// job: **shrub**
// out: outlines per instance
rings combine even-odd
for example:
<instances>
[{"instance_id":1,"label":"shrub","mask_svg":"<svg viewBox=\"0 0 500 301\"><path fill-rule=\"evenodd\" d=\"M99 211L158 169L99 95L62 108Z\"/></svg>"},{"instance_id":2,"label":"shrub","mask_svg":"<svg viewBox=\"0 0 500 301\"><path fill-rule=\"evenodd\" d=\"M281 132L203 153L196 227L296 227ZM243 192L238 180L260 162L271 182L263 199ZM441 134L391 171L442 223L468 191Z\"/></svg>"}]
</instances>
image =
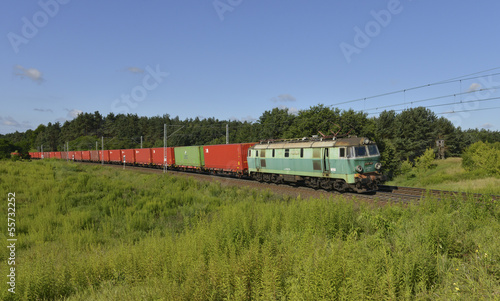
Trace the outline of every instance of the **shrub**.
<instances>
[{"instance_id":1,"label":"shrub","mask_svg":"<svg viewBox=\"0 0 500 301\"><path fill-rule=\"evenodd\" d=\"M404 160L401 165L399 170L400 172L400 174L408 174L412 171L413 167L412 161L411 163L408 158L405 162Z\"/></svg>"},{"instance_id":2,"label":"shrub","mask_svg":"<svg viewBox=\"0 0 500 301\"><path fill-rule=\"evenodd\" d=\"M428 148L424 153L422 156L418 157L415 161L415 166L419 172L422 172L427 170L433 167L433 163L435 158L435 154L432 148Z\"/></svg>"},{"instance_id":3,"label":"shrub","mask_svg":"<svg viewBox=\"0 0 500 301\"><path fill-rule=\"evenodd\" d=\"M483 171L489 174L494 175L500 175L500 143L495 143L493 144L485 142L479 141L469 146L465 151L462 156L463 160L461 165L468 171Z\"/></svg>"}]
</instances>

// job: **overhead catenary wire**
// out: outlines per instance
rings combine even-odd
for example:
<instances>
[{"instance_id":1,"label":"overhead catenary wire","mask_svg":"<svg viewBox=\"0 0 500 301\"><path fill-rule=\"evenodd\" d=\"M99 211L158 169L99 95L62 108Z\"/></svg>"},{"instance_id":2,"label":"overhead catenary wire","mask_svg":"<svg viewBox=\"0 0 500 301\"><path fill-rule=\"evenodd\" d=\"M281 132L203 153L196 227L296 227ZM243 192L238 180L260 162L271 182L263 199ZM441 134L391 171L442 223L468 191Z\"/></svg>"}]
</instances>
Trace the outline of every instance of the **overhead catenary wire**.
<instances>
[{"instance_id":1,"label":"overhead catenary wire","mask_svg":"<svg viewBox=\"0 0 500 301\"><path fill-rule=\"evenodd\" d=\"M470 94L489 90L493 90L499 88L500 88L500 86L493 86L495 87L485 88L480 89L464 92L458 93L439 96L418 100L412 101L410 102L406 101L403 103L394 104L382 106L375 107L364 110L365 111L377 110L380 109L394 107L405 105L405 106L409 103L411 104L418 103L435 100L452 97L454 97L466 94ZM425 106L428 107L432 107L430 106ZM373 113L368 113L371 114L375 114Z\"/></svg>"},{"instance_id":2,"label":"overhead catenary wire","mask_svg":"<svg viewBox=\"0 0 500 301\"><path fill-rule=\"evenodd\" d=\"M466 112L478 111L487 110L500 109L500 106L498 106L496 107L483 108L473 109L461 110L457 111L453 110L454 111L449 111L438 113L435 114L450 114Z\"/></svg>"},{"instance_id":3,"label":"overhead catenary wire","mask_svg":"<svg viewBox=\"0 0 500 301\"><path fill-rule=\"evenodd\" d=\"M498 69L500 69L500 67L497 67L489 69L453 78L432 83L413 87L384 93L361 98L354 99L337 103L330 105L332 107L345 104L361 101L365 101L366 100L400 93L413 90L439 85L468 80L474 79L487 76L492 76L499 75L500 73L495 73L478 76L472 77L467 77L469 76L486 72Z\"/></svg>"},{"instance_id":4,"label":"overhead catenary wire","mask_svg":"<svg viewBox=\"0 0 500 301\"><path fill-rule=\"evenodd\" d=\"M482 99L477 99L466 101L452 102L450 103L440 104L425 106L425 108L429 108L436 107L451 105L456 105L460 104L477 102L488 101L500 99L500 97L494 97L490 98ZM406 110L406 108L402 109L392 110L396 112L398 112ZM372 115L383 113L381 112L375 112L367 114Z\"/></svg>"}]
</instances>

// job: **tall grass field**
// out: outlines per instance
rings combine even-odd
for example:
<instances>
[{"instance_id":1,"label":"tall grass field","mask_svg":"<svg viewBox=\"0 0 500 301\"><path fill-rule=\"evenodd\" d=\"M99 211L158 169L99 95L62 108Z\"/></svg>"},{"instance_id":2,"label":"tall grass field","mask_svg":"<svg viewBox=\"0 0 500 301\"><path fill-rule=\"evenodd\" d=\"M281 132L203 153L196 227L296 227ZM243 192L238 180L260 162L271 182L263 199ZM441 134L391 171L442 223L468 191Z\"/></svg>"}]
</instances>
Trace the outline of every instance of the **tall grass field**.
<instances>
[{"instance_id":1,"label":"tall grass field","mask_svg":"<svg viewBox=\"0 0 500 301\"><path fill-rule=\"evenodd\" d=\"M276 195L271 192L241 187L222 187L220 183L200 182L188 178L47 160L28 162L0 162L0 187L4 200L0 213L0 240L5 247L0 248L0 299L5 300L383 300L500 300L500 204L486 197L481 200L441 199L425 198L415 204L369 204L345 199L341 196L319 199L303 199ZM7 220L7 201L9 191L16 194L15 294L8 291L9 258Z\"/></svg>"},{"instance_id":2,"label":"tall grass field","mask_svg":"<svg viewBox=\"0 0 500 301\"><path fill-rule=\"evenodd\" d=\"M448 158L445 160L433 160L430 168L422 169L415 167L407 170L387 184L391 185L419 187L423 188L436 189L476 193L500 195L500 177L495 174L491 174L487 171L483 169L468 171L463 168L462 163L462 158Z\"/></svg>"}]
</instances>

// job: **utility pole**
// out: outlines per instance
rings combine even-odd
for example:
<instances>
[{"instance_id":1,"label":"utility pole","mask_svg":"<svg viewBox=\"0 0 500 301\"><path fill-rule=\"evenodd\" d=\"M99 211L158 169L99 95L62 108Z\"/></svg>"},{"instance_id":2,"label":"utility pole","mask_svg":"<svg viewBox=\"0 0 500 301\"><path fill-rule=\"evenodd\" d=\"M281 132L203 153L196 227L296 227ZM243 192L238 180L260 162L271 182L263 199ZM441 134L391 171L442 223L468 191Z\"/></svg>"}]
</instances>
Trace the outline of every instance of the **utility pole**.
<instances>
[{"instance_id":1,"label":"utility pole","mask_svg":"<svg viewBox=\"0 0 500 301\"><path fill-rule=\"evenodd\" d=\"M226 124L226 144L229 144L229 135L228 124Z\"/></svg>"},{"instance_id":2,"label":"utility pole","mask_svg":"<svg viewBox=\"0 0 500 301\"><path fill-rule=\"evenodd\" d=\"M67 158L67 162L69 162L69 143L67 140L66 144Z\"/></svg>"},{"instance_id":3,"label":"utility pole","mask_svg":"<svg viewBox=\"0 0 500 301\"><path fill-rule=\"evenodd\" d=\"M141 147L140 147L142 150L143 146L143 136L141 136L141 145L140 143Z\"/></svg>"},{"instance_id":4,"label":"utility pole","mask_svg":"<svg viewBox=\"0 0 500 301\"><path fill-rule=\"evenodd\" d=\"M167 155L166 151L167 139L167 126L168 125L164 124L164 156L164 171L162 172L166 173L167 171Z\"/></svg>"},{"instance_id":5,"label":"utility pole","mask_svg":"<svg viewBox=\"0 0 500 301\"><path fill-rule=\"evenodd\" d=\"M102 165L104 164L104 148L103 139L103 135L101 138L102 149L101 153L101 157Z\"/></svg>"},{"instance_id":6,"label":"utility pole","mask_svg":"<svg viewBox=\"0 0 500 301\"><path fill-rule=\"evenodd\" d=\"M41 145L41 154L42 152L41 158L44 159L43 145Z\"/></svg>"}]
</instances>

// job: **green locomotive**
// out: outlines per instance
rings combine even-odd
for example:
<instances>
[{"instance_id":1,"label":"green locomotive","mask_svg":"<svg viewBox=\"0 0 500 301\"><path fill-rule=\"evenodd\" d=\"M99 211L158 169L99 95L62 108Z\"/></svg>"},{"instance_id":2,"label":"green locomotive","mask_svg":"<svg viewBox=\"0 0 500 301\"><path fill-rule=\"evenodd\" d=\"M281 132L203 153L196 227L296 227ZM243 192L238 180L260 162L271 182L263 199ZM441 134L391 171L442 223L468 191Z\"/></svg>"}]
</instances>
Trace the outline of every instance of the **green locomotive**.
<instances>
[{"instance_id":1,"label":"green locomotive","mask_svg":"<svg viewBox=\"0 0 500 301\"><path fill-rule=\"evenodd\" d=\"M264 141L251 147L248 151L248 171L250 176L256 180L275 183L289 182L302 183L310 187L330 190L363 192L374 191L378 189L377 185L386 179L380 172L381 167L379 150L375 143L366 138L355 137L345 138L333 138L327 139L314 137L293 140L271 141Z\"/></svg>"}]
</instances>

